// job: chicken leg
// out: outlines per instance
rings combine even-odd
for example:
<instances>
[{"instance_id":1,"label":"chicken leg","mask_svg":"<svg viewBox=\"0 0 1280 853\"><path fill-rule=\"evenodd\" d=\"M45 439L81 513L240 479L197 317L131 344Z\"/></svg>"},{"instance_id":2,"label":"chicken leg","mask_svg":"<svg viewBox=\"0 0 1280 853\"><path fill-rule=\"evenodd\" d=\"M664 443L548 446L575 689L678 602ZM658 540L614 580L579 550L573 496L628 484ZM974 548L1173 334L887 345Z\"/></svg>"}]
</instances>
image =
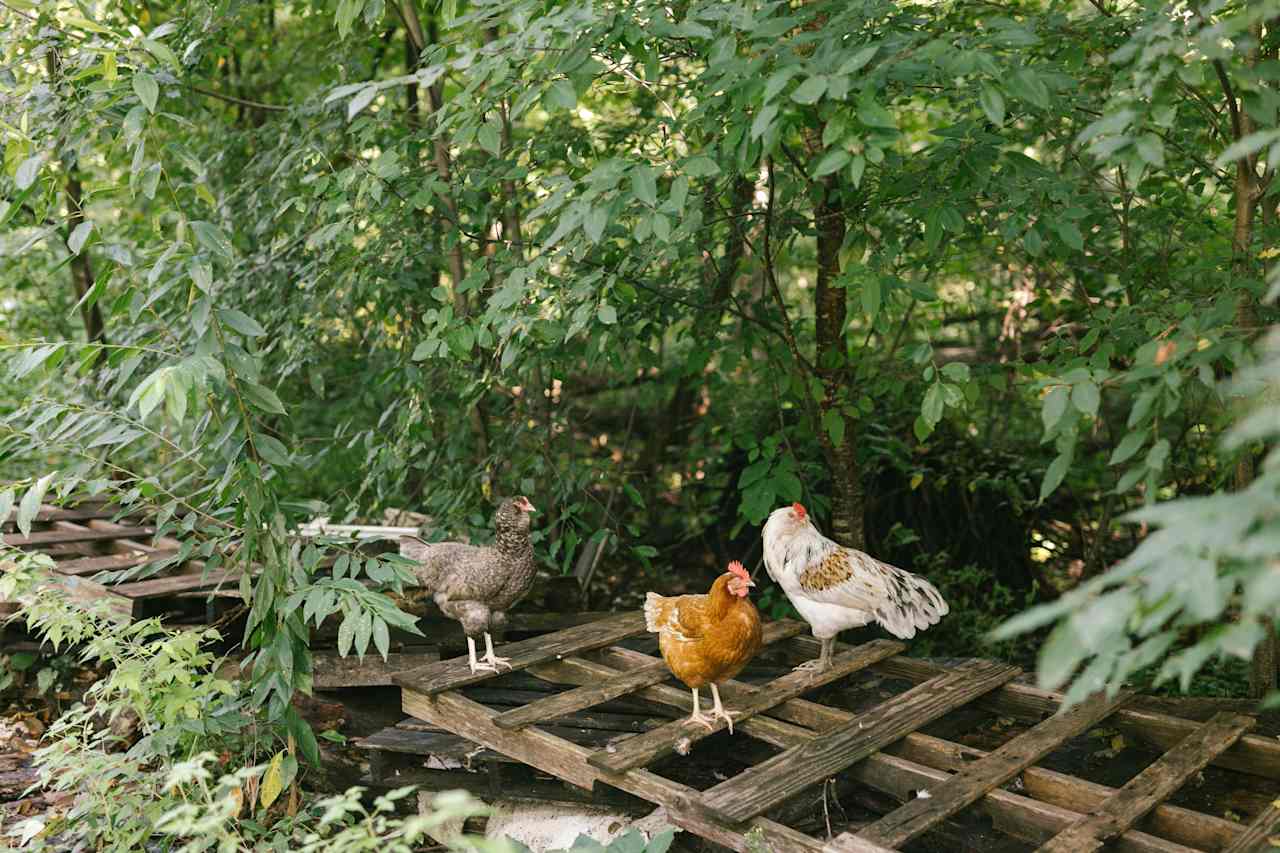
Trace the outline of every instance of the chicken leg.
<instances>
[{"instance_id":1,"label":"chicken leg","mask_svg":"<svg viewBox=\"0 0 1280 853\"><path fill-rule=\"evenodd\" d=\"M478 660L477 655L476 643L473 637L467 636L467 641L469 653L469 665L470 669L473 674L486 671L493 672L498 672L496 665L486 660L484 661Z\"/></svg>"},{"instance_id":2,"label":"chicken leg","mask_svg":"<svg viewBox=\"0 0 1280 853\"><path fill-rule=\"evenodd\" d=\"M506 666L509 671L513 668L508 658L500 657L496 656L491 636L487 630L484 635L486 646L486 652L484 661L491 666L494 672L499 672L501 666Z\"/></svg>"},{"instance_id":3,"label":"chicken leg","mask_svg":"<svg viewBox=\"0 0 1280 853\"><path fill-rule=\"evenodd\" d=\"M836 638L832 636L827 638L821 638L821 651L819 657L798 665L794 670L809 672L812 677L829 669L831 665L832 654Z\"/></svg>"},{"instance_id":4,"label":"chicken leg","mask_svg":"<svg viewBox=\"0 0 1280 853\"><path fill-rule=\"evenodd\" d=\"M726 720L729 733L733 735L733 713L728 711L723 707L716 683L711 683L710 687L713 695L714 703L712 711L712 719L719 718Z\"/></svg>"},{"instance_id":5,"label":"chicken leg","mask_svg":"<svg viewBox=\"0 0 1280 853\"><path fill-rule=\"evenodd\" d=\"M697 688L691 688L693 699L693 709L691 714L686 721L704 725L709 729L714 728L714 717L702 713L699 708L699 692Z\"/></svg>"}]
</instances>

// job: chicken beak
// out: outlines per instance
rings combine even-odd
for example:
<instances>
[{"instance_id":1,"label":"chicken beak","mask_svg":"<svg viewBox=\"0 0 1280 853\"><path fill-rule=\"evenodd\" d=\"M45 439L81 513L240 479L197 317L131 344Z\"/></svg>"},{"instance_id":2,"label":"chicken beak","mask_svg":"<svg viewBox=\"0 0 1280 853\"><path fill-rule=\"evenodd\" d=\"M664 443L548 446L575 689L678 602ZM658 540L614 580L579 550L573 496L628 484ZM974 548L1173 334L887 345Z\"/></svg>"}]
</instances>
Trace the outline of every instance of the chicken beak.
<instances>
[{"instance_id":1,"label":"chicken beak","mask_svg":"<svg viewBox=\"0 0 1280 853\"><path fill-rule=\"evenodd\" d=\"M526 500L524 503L524 510L529 513L536 513L537 511L535 507L530 502Z\"/></svg>"}]
</instances>

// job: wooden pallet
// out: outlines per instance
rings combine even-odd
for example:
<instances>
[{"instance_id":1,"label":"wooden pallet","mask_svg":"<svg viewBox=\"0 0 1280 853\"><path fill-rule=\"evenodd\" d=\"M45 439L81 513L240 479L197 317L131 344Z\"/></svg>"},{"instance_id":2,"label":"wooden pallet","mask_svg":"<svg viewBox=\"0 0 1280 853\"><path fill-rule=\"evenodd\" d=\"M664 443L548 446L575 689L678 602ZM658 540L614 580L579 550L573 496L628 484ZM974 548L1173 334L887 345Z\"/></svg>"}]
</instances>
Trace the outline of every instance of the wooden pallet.
<instances>
[{"instance_id":1,"label":"wooden pallet","mask_svg":"<svg viewBox=\"0 0 1280 853\"><path fill-rule=\"evenodd\" d=\"M155 526L128 519L112 520L117 514L104 507L68 509L43 504L35 518L31 533L7 532L3 534L3 544L20 549L42 552L55 559L54 571L58 583L79 599L105 601L111 611L124 621L139 618L145 611L146 602L193 592L205 593L237 583L240 573L238 569L207 570L205 562L198 560L177 561L182 544L171 537L156 534ZM135 569L134 579L117 582L100 582L91 576L126 569ZM6 520L5 530L13 525Z\"/></svg>"},{"instance_id":2,"label":"wooden pallet","mask_svg":"<svg viewBox=\"0 0 1280 853\"><path fill-rule=\"evenodd\" d=\"M1276 739L1248 735L1254 719L1230 712L1204 721L1177 718L1149 708L1151 701L1125 693L1109 698L1100 696L1055 717L1062 696L1012 681L1020 670L985 660L947 668L898 656L904 645L887 639L837 648L832 670L810 683L786 668L761 683L727 682L720 691L736 720L734 735L683 722L691 706L689 690L669 679L660 658L632 646L645 630L638 614L626 613L498 650L511 659L516 675L471 674L463 659L445 660L394 676L410 719L362 742L381 757L373 768L395 766L381 782L458 785L456 772L423 765L420 758L452 749L485 768L516 763L582 791L582 800L621 793L665 808L672 822L701 837L736 850L748 850L758 835L771 850L841 853L896 850L970 809L986 815L1001 832L1050 850L1096 849L1106 842L1123 851L1186 853L1195 850L1246 850L1279 829L1280 808L1265 809L1252 826L1164 802L1203 767L1229 768L1273 780L1280 778ZM1035 765L1103 720L1166 752L1127 784L1116 789ZM832 779L865 787L902 803L879 818L821 839L786 825L795 803ZM920 729L945 717L996 712L1032 725L990 752L931 736ZM869 670L916 685L854 711L804 699L801 694ZM783 621L766 624L766 653L785 647L808 658L818 650L801 622ZM511 690L512 680L533 678L544 690ZM697 779L697 768L711 764L715 770ZM640 709L622 722L617 710ZM469 786L483 797L486 782ZM512 790L498 784L494 796Z\"/></svg>"}]
</instances>

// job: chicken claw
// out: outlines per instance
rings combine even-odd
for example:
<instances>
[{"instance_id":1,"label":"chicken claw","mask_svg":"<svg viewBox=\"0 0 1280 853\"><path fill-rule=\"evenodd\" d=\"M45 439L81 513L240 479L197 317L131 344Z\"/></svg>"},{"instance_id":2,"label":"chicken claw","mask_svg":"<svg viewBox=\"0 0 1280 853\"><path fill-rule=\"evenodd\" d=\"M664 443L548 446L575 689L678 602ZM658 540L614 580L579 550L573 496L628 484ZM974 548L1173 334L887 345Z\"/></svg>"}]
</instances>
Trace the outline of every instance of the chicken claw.
<instances>
[{"instance_id":1,"label":"chicken claw","mask_svg":"<svg viewBox=\"0 0 1280 853\"><path fill-rule=\"evenodd\" d=\"M509 658L499 657L495 653L491 637L488 632L485 633L486 653L483 660L491 666L493 672L500 672L500 666L506 666L509 671L513 669Z\"/></svg>"},{"instance_id":2,"label":"chicken claw","mask_svg":"<svg viewBox=\"0 0 1280 853\"><path fill-rule=\"evenodd\" d=\"M705 726L708 730L715 729L715 719L716 715L709 715L695 710L685 721L687 723L696 723Z\"/></svg>"},{"instance_id":3,"label":"chicken claw","mask_svg":"<svg viewBox=\"0 0 1280 853\"><path fill-rule=\"evenodd\" d=\"M477 660L475 661L469 661L469 666L472 673L477 674L483 672L491 672L498 673L499 671L495 665L487 660Z\"/></svg>"}]
</instances>

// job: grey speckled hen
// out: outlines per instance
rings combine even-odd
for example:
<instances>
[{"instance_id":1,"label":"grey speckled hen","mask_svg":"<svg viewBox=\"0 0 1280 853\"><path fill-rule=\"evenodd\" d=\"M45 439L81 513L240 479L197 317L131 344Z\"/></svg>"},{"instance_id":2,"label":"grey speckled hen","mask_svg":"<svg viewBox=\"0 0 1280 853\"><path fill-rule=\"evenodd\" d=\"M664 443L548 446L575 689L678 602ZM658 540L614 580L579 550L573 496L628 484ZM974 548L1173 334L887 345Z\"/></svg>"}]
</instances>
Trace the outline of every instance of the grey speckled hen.
<instances>
[{"instance_id":1,"label":"grey speckled hen","mask_svg":"<svg viewBox=\"0 0 1280 853\"><path fill-rule=\"evenodd\" d=\"M529 531L534 507L525 496L504 500L494 515L495 539L492 545L480 547L454 542L428 543L416 537L407 536L400 539L400 554L418 562L414 572L421 586L432 593L436 603L443 613L461 623L468 642L469 662L472 672L487 671L498 672L501 665L511 666L506 659L496 656L489 631L500 629L506 621L506 612L523 598L532 586L536 571ZM478 660L475 639L483 632L487 651L483 660Z\"/></svg>"}]
</instances>

